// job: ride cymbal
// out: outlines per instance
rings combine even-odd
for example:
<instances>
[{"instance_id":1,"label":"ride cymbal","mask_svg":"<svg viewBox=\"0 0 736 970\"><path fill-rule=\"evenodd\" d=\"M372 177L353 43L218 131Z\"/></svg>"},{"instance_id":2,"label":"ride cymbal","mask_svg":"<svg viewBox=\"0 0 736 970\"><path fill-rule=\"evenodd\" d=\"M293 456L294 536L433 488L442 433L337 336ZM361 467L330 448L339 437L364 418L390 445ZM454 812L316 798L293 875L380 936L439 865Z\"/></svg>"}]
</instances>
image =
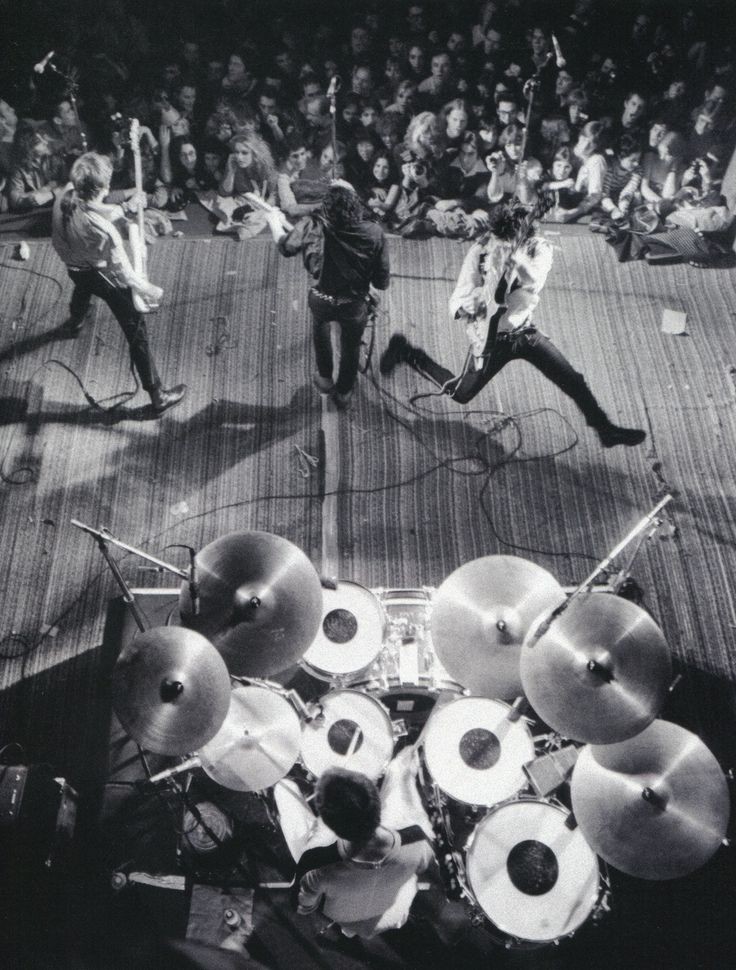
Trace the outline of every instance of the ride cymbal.
<instances>
[{"instance_id":1,"label":"ride cymbal","mask_svg":"<svg viewBox=\"0 0 736 970\"><path fill-rule=\"evenodd\" d=\"M596 853L617 869L639 878L662 880L684 876L703 865L716 851L726 835L730 808L729 792L725 776L713 754L696 735L671 722L656 720L635 737L615 744L585 747L581 752L573 772L571 787L573 812L583 834Z\"/></svg>"},{"instance_id":2,"label":"ride cymbal","mask_svg":"<svg viewBox=\"0 0 736 970\"><path fill-rule=\"evenodd\" d=\"M183 624L205 635L222 655L231 673L241 676L264 677L281 672L298 661L316 637L322 615L322 589L318 574L305 554L288 540L270 533L254 531L226 535L205 546L196 556L200 605L199 615L194 616L188 583L182 584L180 595L180 612Z\"/></svg>"},{"instance_id":3,"label":"ride cymbal","mask_svg":"<svg viewBox=\"0 0 736 970\"><path fill-rule=\"evenodd\" d=\"M543 612L552 610L565 600L565 592L551 574L535 564L518 557L495 555L476 559L461 566L447 577L438 588L433 600L431 623L432 640L439 659L451 676L477 696L512 700L523 693L519 667L522 643L531 623Z\"/></svg>"},{"instance_id":4,"label":"ride cymbal","mask_svg":"<svg viewBox=\"0 0 736 970\"><path fill-rule=\"evenodd\" d=\"M541 616L533 623L522 648L520 669L524 692L535 711L553 728L568 739L596 744L606 744L624 740L641 732L657 715L663 706L672 677L671 659L663 634L649 614L635 604L611 594L588 592L571 599L569 605L547 625L547 617Z\"/></svg>"},{"instance_id":5,"label":"ride cymbal","mask_svg":"<svg viewBox=\"0 0 736 970\"><path fill-rule=\"evenodd\" d=\"M144 748L159 754L178 755L193 751L213 738L223 723L230 703L230 680L225 663L209 641L194 631L172 627L153 628L135 637L121 652L113 672L112 685L112 706L125 731Z\"/></svg>"}]
</instances>

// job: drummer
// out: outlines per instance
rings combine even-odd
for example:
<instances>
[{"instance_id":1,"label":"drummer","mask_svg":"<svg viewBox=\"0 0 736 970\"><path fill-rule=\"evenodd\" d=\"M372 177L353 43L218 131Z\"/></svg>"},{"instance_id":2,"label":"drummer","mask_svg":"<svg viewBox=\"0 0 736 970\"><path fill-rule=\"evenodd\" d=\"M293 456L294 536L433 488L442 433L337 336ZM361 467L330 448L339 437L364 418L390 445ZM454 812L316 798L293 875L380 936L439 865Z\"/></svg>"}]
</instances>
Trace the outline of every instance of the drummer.
<instances>
[{"instance_id":1,"label":"drummer","mask_svg":"<svg viewBox=\"0 0 736 970\"><path fill-rule=\"evenodd\" d=\"M410 825L397 829L387 824L378 787L363 774L334 767L325 772L317 782L315 802L321 821L338 837L331 844L307 850L299 859L294 885L299 914L321 913L340 926L345 936L369 939L389 929L398 929L406 923L418 886L418 876L430 866L434 855L422 825Z\"/></svg>"}]
</instances>

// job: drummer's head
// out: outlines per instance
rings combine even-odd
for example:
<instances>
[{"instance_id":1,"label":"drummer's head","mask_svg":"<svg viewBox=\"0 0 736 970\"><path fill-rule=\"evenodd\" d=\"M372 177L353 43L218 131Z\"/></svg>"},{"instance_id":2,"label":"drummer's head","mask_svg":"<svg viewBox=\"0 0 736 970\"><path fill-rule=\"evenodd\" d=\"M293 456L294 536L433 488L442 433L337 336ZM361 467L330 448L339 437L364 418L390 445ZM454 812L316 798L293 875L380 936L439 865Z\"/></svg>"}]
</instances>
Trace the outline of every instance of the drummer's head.
<instances>
[{"instance_id":1,"label":"drummer's head","mask_svg":"<svg viewBox=\"0 0 736 970\"><path fill-rule=\"evenodd\" d=\"M360 773L338 768L327 770L320 778L316 790L316 808L324 823L338 836L354 844L363 845L370 839L380 824L381 812L381 803L377 787L369 778Z\"/></svg>"}]
</instances>

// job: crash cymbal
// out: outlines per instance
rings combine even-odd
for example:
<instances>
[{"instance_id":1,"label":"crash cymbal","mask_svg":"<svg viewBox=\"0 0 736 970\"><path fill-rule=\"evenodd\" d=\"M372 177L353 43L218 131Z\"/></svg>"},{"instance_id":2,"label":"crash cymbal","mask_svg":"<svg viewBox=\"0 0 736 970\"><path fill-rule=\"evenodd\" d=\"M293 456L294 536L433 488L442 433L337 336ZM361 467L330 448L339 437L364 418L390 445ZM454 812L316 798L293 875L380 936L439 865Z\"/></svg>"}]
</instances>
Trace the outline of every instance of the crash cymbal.
<instances>
[{"instance_id":1,"label":"crash cymbal","mask_svg":"<svg viewBox=\"0 0 736 970\"><path fill-rule=\"evenodd\" d=\"M683 876L702 866L716 851L726 835L730 806L729 794L725 776L713 754L696 735L671 722L656 720L635 737L615 744L585 747L581 752L572 775L571 789L573 812L583 834L595 852L617 869L640 878L662 880Z\"/></svg>"},{"instance_id":2,"label":"crash cymbal","mask_svg":"<svg viewBox=\"0 0 736 970\"><path fill-rule=\"evenodd\" d=\"M229 710L219 731L198 753L202 767L209 776L220 785L236 791L257 791L269 788L286 775L296 762L301 742L301 724L295 709L284 696L265 686L251 685L236 688L232 691Z\"/></svg>"},{"instance_id":3,"label":"crash cymbal","mask_svg":"<svg viewBox=\"0 0 736 970\"><path fill-rule=\"evenodd\" d=\"M431 623L432 640L439 659L450 675L476 695L492 698L513 699L522 693L519 666L522 642L532 621L544 611L550 611L565 600L565 592L551 574L535 564L516 557L496 555L477 559L462 565L443 581L434 596Z\"/></svg>"},{"instance_id":4,"label":"crash cymbal","mask_svg":"<svg viewBox=\"0 0 736 970\"><path fill-rule=\"evenodd\" d=\"M112 685L112 705L125 731L144 748L159 754L179 755L196 750L215 736L227 713L230 700L230 680L225 663L209 641L195 631L171 627L162 627L149 630L135 637L121 652L113 672Z\"/></svg>"},{"instance_id":5,"label":"crash cymbal","mask_svg":"<svg viewBox=\"0 0 736 970\"><path fill-rule=\"evenodd\" d=\"M180 595L180 612L184 625L198 631L210 639L224 659L231 673L242 676L265 677L279 672L296 663L314 640L319 627L322 611L322 590L318 574L304 553L288 540L270 533L255 531L229 534L205 546L195 557L200 589L200 613L194 617L188 584L182 584Z\"/></svg>"},{"instance_id":6,"label":"crash cymbal","mask_svg":"<svg viewBox=\"0 0 736 970\"><path fill-rule=\"evenodd\" d=\"M550 623L545 633L544 616L535 620L522 648L520 669L524 693L539 716L563 736L579 741L600 744L622 741L639 733L655 718L663 706L672 677L671 661L664 635L649 614L632 602L610 594L588 592L571 599L565 610Z\"/></svg>"}]
</instances>

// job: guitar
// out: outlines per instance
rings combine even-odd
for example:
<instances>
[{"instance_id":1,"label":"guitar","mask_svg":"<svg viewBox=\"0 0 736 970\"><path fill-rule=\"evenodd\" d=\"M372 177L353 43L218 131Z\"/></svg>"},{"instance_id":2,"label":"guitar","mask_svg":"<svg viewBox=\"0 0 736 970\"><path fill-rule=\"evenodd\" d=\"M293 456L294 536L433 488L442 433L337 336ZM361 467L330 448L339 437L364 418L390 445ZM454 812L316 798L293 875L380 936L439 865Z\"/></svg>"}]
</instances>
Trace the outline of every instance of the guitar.
<instances>
[{"instance_id":1,"label":"guitar","mask_svg":"<svg viewBox=\"0 0 736 970\"><path fill-rule=\"evenodd\" d=\"M288 232L294 227L286 218L279 208L268 202L255 192L244 192L243 197L256 209L268 212L278 212L281 216L281 220L284 227Z\"/></svg>"},{"instance_id":2,"label":"guitar","mask_svg":"<svg viewBox=\"0 0 736 970\"><path fill-rule=\"evenodd\" d=\"M130 222L128 228L129 242L131 247L133 268L137 274L147 279L147 257L144 224L144 211L142 206L138 206L135 222ZM140 143L140 126L138 120L134 118L130 120L130 144L134 162L135 189L138 194L143 191L143 185ZM157 308L158 304L146 298L134 289L132 295L133 303L136 310L141 313L147 313Z\"/></svg>"},{"instance_id":3,"label":"guitar","mask_svg":"<svg viewBox=\"0 0 736 970\"><path fill-rule=\"evenodd\" d=\"M482 296L475 314L465 318L466 333L470 347L470 351L478 369L482 366L483 361L493 350L500 320L507 308L505 301L508 288L506 276L518 251L528 240L535 222L543 216L553 205L553 196L549 193L540 193L533 207L528 211L518 229L512 244L497 274L487 274L482 290Z\"/></svg>"}]
</instances>

